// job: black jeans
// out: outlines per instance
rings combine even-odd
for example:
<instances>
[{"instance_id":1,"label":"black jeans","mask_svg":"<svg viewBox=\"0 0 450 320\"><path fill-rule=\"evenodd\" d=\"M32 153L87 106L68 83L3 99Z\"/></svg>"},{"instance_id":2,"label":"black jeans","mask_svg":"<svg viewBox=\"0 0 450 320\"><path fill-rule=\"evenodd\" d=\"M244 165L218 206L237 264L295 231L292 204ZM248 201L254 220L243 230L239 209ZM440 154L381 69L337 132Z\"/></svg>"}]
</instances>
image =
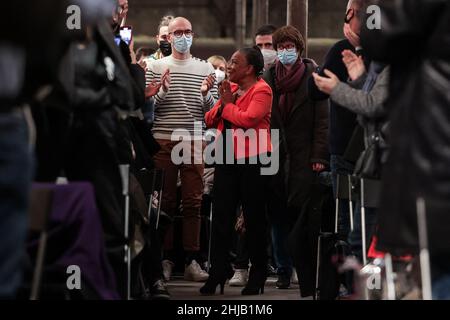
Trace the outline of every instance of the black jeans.
<instances>
[{"instance_id":1,"label":"black jeans","mask_svg":"<svg viewBox=\"0 0 450 320\"><path fill-rule=\"evenodd\" d=\"M224 271L230 264L228 254L234 230L234 224L236 216L236 207L241 202L246 226L246 237L250 261L252 265L252 269L265 270L267 265L267 220L265 210L265 202L266 176L261 175L261 166L248 164L242 165L217 165L215 173L212 232L212 272L219 274Z\"/></svg>"},{"instance_id":2,"label":"black jeans","mask_svg":"<svg viewBox=\"0 0 450 320\"><path fill-rule=\"evenodd\" d=\"M247 243L246 236L245 234L239 234L238 236L237 234L236 253L236 259L234 264L235 268L235 269L246 270L248 269L249 265L249 256Z\"/></svg>"}]
</instances>

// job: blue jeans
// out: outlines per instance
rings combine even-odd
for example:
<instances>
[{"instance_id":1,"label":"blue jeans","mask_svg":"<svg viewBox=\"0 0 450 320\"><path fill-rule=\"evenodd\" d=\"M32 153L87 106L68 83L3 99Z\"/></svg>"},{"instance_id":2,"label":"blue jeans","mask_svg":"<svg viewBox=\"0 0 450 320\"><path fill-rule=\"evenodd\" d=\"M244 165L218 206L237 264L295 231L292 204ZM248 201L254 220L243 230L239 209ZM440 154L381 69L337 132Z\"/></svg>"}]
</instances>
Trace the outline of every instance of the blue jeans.
<instances>
[{"instance_id":1,"label":"blue jeans","mask_svg":"<svg viewBox=\"0 0 450 320\"><path fill-rule=\"evenodd\" d=\"M272 241L273 253L277 269L277 275L285 274L290 277L292 273L293 264L287 247L287 239L291 228L283 221L273 223L272 219L272 231L271 229Z\"/></svg>"},{"instance_id":2,"label":"blue jeans","mask_svg":"<svg viewBox=\"0 0 450 320\"><path fill-rule=\"evenodd\" d=\"M29 134L26 121L22 112L0 112L0 233L1 237L0 246L0 299L13 299L21 283L23 262L24 262L27 224L28 196L30 191L32 176L32 154L29 145Z\"/></svg>"},{"instance_id":3,"label":"blue jeans","mask_svg":"<svg viewBox=\"0 0 450 320\"><path fill-rule=\"evenodd\" d=\"M330 164L332 175L333 194L336 195L337 189L337 175L346 175L353 174L354 170L354 165L345 160L342 156L336 155L331 155ZM339 206L338 228L338 232L342 239L347 240L350 229L350 214L349 205L347 201L340 201Z\"/></svg>"},{"instance_id":4,"label":"blue jeans","mask_svg":"<svg viewBox=\"0 0 450 320\"><path fill-rule=\"evenodd\" d=\"M432 292L433 300L450 300L450 260L446 254L441 256L432 256L430 260L431 265L432 287Z\"/></svg>"},{"instance_id":5,"label":"blue jeans","mask_svg":"<svg viewBox=\"0 0 450 320\"><path fill-rule=\"evenodd\" d=\"M449 273L443 274L442 274L433 281L432 288L433 288L432 292L433 300L450 300L450 274L450 270Z\"/></svg>"},{"instance_id":6,"label":"blue jeans","mask_svg":"<svg viewBox=\"0 0 450 320\"><path fill-rule=\"evenodd\" d=\"M154 112L155 108L154 103L154 99L148 99L150 100L146 100L144 106L142 107L142 111L144 118L147 123L152 124L154 121Z\"/></svg>"}]
</instances>

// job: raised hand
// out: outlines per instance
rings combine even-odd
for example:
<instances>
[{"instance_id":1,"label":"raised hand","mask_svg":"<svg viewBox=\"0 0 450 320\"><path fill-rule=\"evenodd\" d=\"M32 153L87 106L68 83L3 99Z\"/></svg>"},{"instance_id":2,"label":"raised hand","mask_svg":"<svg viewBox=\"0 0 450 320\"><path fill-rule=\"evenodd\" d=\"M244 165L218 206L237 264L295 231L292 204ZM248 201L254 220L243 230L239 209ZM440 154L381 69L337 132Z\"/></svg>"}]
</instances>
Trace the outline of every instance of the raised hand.
<instances>
[{"instance_id":1,"label":"raised hand","mask_svg":"<svg viewBox=\"0 0 450 320\"><path fill-rule=\"evenodd\" d=\"M342 51L343 61L346 66L349 75L352 81L354 81L363 75L366 71L366 69L362 57L357 56L357 55L350 50L346 50Z\"/></svg>"},{"instance_id":2,"label":"raised hand","mask_svg":"<svg viewBox=\"0 0 450 320\"><path fill-rule=\"evenodd\" d=\"M231 89L231 85L229 81L228 80L224 80L221 85L220 90L220 98L222 102L222 105L225 105L229 103L234 103L235 98L233 94Z\"/></svg>"},{"instance_id":3,"label":"raised hand","mask_svg":"<svg viewBox=\"0 0 450 320\"><path fill-rule=\"evenodd\" d=\"M204 79L202 83L201 90L202 95L205 96L206 96L209 91L213 88L215 81L216 80L215 75L210 75Z\"/></svg>"},{"instance_id":4,"label":"raised hand","mask_svg":"<svg viewBox=\"0 0 450 320\"><path fill-rule=\"evenodd\" d=\"M140 57L142 58L138 61L139 66L145 71L147 71L148 65L147 67L147 63L144 57Z\"/></svg>"},{"instance_id":5,"label":"raised hand","mask_svg":"<svg viewBox=\"0 0 450 320\"><path fill-rule=\"evenodd\" d=\"M171 80L170 75L170 71L168 68L162 76L161 79L161 84L164 91L165 92L167 93L169 90Z\"/></svg>"},{"instance_id":6,"label":"raised hand","mask_svg":"<svg viewBox=\"0 0 450 320\"><path fill-rule=\"evenodd\" d=\"M154 80L146 87L145 92L145 98L148 99L152 97L158 93L162 85L161 83L156 80Z\"/></svg>"},{"instance_id":7,"label":"raised hand","mask_svg":"<svg viewBox=\"0 0 450 320\"><path fill-rule=\"evenodd\" d=\"M343 31L346 38L347 38L354 48L360 47L360 38L351 28L349 24L345 24L344 27Z\"/></svg>"}]
</instances>

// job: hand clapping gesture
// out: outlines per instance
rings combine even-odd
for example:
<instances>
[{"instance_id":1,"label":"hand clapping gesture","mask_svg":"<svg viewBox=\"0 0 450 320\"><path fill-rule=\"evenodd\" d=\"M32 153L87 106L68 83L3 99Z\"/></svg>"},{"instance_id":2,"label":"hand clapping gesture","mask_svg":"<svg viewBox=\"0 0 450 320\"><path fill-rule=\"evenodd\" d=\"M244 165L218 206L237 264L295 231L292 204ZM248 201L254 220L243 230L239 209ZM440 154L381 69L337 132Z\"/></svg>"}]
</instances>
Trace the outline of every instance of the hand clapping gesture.
<instances>
[{"instance_id":1,"label":"hand clapping gesture","mask_svg":"<svg viewBox=\"0 0 450 320\"><path fill-rule=\"evenodd\" d=\"M152 97L158 93L161 87L161 83L156 80L154 80L146 87L145 91L145 95L146 99L148 99Z\"/></svg>"},{"instance_id":2,"label":"hand clapping gesture","mask_svg":"<svg viewBox=\"0 0 450 320\"><path fill-rule=\"evenodd\" d=\"M169 90L171 80L170 75L170 71L168 68L162 76L161 79L161 84L164 91L165 92L167 93Z\"/></svg>"},{"instance_id":3,"label":"hand clapping gesture","mask_svg":"<svg viewBox=\"0 0 450 320\"><path fill-rule=\"evenodd\" d=\"M210 75L204 79L202 83L201 90L202 95L205 96L207 95L209 91L213 88L214 85L216 80L215 75Z\"/></svg>"},{"instance_id":4,"label":"hand clapping gesture","mask_svg":"<svg viewBox=\"0 0 450 320\"><path fill-rule=\"evenodd\" d=\"M225 105L229 103L234 103L235 99L231 89L231 85L229 81L228 80L224 80L222 83L219 91L221 100L223 105Z\"/></svg>"},{"instance_id":5,"label":"hand clapping gesture","mask_svg":"<svg viewBox=\"0 0 450 320\"><path fill-rule=\"evenodd\" d=\"M366 71L366 69L362 57L357 56L357 55L350 50L346 50L342 51L343 61L346 66L349 75L352 81L354 81L363 75Z\"/></svg>"},{"instance_id":6,"label":"hand clapping gesture","mask_svg":"<svg viewBox=\"0 0 450 320\"><path fill-rule=\"evenodd\" d=\"M145 91L145 95L146 99L148 99L152 97L158 93L161 87L163 88L164 92L168 92L170 84L170 70L166 70L166 71L162 76L160 81L154 80L146 87Z\"/></svg>"}]
</instances>

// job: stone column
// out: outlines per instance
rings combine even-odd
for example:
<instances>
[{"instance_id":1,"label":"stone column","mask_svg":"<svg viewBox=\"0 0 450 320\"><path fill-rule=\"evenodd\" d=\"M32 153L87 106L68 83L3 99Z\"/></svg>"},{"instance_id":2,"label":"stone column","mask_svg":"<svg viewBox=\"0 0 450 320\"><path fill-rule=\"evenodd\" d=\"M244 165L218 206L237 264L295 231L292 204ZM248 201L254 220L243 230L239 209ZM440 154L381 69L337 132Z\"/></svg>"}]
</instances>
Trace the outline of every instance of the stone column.
<instances>
[{"instance_id":1,"label":"stone column","mask_svg":"<svg viewBox=\"0 0 450 320\"><path fill-rule=\"evenodd\" d=\"M269 0L253 0L253 6L252 19L253 17L252 26L252 39L259 27L268 24L269 20Z\"/></svg>"},{"instance_id":2,"label":"stone column","mask_svg":"<svg viewBox=\"0 0 450 320\"><path fill-rule=\"evenodd\" d=\"M287 0L287 25L291 25L299 29L305 40L305 51L303 55L306 58L308 54L308 48L307 44L308 38L308 0Z\"/></svg>"},{"instance_id":3,"label":"stone column","mask_svg":"<svg viewBox=\"0 0 450 320\"><path fill-rule=\"evenodd\" d=\"M236 23L235 27L236 31L236 48L238 49L243 47L245 42L246 34L246 7L247 1L245 0L236 0Z\"/></svg>"}]
</instances>

